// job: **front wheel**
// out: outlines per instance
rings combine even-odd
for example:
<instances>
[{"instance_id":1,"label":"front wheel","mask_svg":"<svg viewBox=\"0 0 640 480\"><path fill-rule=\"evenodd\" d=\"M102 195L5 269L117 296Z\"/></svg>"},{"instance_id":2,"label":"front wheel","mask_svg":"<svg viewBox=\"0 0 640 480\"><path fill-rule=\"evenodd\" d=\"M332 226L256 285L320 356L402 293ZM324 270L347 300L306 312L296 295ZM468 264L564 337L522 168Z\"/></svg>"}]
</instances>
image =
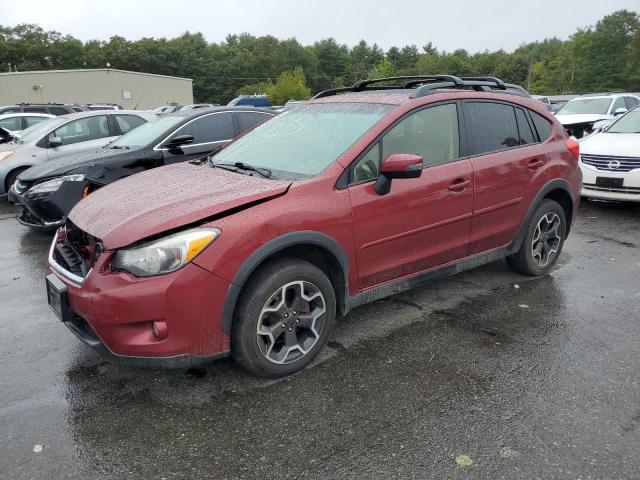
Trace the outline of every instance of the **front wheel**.
<instances>
[{"instance_id":1,"label":"front wheel","mask_svg":"<svg viewBox=\"0 0 640 480\"><path fill-rule=\"evenodd\" d=\"M325 274L313 264L293 258L284 258L269 263L252 276L243 292L234 322L232 337L232 352L234 357L242 366L255 375L266 377L279 377L291 374L305 367L315 358L326 342L335 320L336 310L335 292L331 283Z\"/></svg>"},{"instance_id":2,"label":"front wheel","mask_svg":"<svg viewBox=\"0 0 640 480\"><path fill-rule=\"evenodd\" d=\"M531 219L524 241L517 253L508 257L507 261L511 268L522 274L533 276L540 276L550 271L556 262L561 252L566 235L566 219L563 207L553 200L545 200L535 212Z\"/></svg>"}]
</instances>

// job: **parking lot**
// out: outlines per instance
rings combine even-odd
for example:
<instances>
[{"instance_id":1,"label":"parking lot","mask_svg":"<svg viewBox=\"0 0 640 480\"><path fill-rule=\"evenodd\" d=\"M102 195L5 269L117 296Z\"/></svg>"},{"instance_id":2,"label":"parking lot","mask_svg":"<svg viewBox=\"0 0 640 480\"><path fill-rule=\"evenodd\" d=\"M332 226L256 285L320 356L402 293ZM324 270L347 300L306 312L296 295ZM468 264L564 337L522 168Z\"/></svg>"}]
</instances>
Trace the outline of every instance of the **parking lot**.
<instances>
[{"instance_id":1,"label":"parking lot","mask_svg":"<svg viewBox=\"0 0 640 480\"><path fill-rule=\"evenodd\" d=\"M339 321L325 352L309 368L289 378L271 382L250 377L230 360L218 361L205 368L182 371L143 370L107 363L75 339L47 308L43 274L50 238L21 227L14 219L15 211L0 199L0 433L0 479L86 478L298 478L637 478L640 431L640 206L585 202L554 274L536 279L522 278L500 262L359 308Z\"/></svg>"}]
</instances>

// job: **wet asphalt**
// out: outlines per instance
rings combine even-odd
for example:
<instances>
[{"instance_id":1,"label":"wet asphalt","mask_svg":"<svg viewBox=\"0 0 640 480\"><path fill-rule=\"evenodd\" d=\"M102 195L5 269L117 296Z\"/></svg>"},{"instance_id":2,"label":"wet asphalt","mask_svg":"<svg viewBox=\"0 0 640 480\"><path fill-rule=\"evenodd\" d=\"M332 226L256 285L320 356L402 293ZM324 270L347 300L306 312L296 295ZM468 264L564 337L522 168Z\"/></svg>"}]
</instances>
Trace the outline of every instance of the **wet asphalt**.
<instances>
[{"instance_id":1,"label":"wet asphalt","mask_svg":"<svg viewBox=\"0 0 640 480\"><path fill-rule=\"evenodd\" d=\"M640 479L640 206L582 201L579 217L556 269L548 276L532 279L516 275L502 261L359 308L340 321L320 359L299 374L273 382L251 377L227 359L199 369L172 371L134 369L106 362L74 338L46 306L43 273L50 237L29 231L15 222L14 211L0 198L0 479L240 479L487 478Z\"/></svg>"}]
</instances>

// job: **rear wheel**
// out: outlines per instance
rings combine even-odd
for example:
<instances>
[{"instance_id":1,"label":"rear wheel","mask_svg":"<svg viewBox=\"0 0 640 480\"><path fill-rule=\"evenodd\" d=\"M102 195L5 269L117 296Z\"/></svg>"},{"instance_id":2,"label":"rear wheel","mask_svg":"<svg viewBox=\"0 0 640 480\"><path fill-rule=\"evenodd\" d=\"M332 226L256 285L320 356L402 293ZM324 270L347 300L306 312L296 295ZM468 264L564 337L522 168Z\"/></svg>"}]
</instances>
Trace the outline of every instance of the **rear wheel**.
<instances>
[{"instance_id":1,"label":"rear wheel","mask_svg":"<svg viewBox=\"0 0 640 480\"><path fill-rule=\"evenodd\" d=\"M244 291L239 304L232 334L232 352L234 357L242 366L255 375L267 377L278 377L291 374L305 367L315 358L326 342L334 322L336 311L335 292L327 276L313 264L292 258L284 258L269 263L253 275Z\"/></svg>"},{"instance_id":2,"label":"rear wheel","mask_svg":"<svg viewBox=\"0 0 640 480\"><path fill-rule=\"evenodd\" d=\"M566 218L563 208L556 202L552 200L545 200L535 212L530 223L524 240L519 252L506 259L511 268L520 273L533 276L539 276L551 271L561 252L566 234Z\"/></svg>"}]
</instances>

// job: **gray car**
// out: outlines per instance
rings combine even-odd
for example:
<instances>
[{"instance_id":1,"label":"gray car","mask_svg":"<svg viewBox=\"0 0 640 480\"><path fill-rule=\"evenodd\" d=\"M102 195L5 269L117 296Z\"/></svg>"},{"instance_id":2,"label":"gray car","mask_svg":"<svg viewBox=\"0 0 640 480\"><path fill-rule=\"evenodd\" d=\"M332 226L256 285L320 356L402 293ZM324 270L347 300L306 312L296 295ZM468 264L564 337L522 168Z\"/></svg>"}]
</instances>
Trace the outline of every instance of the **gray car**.
<instances>
[{"instance_id":1,"label":"gray car","mask_svg":"<svg viewBox=\"0 0 640 480\"><path fill-rule=\"evenodd\" d=\"M39 123L22 131L19 139L0 145L0 195L6 194L20 173L31 167L65 155L100 148L121 135L146 122L158 118L154 113L139 111L115 110L111 111L89 111L59 116Z\"/></svg>"}]
</instances>

